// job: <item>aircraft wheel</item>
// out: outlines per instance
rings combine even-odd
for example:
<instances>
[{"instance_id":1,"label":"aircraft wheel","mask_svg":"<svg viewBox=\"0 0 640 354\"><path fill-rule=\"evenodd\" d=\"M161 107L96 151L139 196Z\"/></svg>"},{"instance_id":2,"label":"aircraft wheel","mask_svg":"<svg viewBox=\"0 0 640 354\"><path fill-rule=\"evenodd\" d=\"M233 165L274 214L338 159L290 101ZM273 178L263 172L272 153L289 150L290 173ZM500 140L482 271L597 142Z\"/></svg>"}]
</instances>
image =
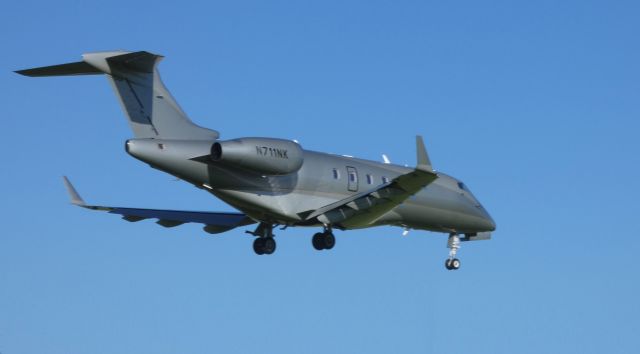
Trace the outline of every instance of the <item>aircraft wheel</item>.
<instances>
[{"instance_id":1,"label":"aircraft wheel","mask_svg":"<svg viewBox=\"0 0 640 354\"><path fill-rule=\"evenodd\" d=\"M451 265L451 259L446 259L445 261L445 265L446 269L451 270L452 270Z\"/></svg>"},{"instance_id":2,"label":"aircraft wheel","mask_svg":"<svg viewBox=\"0 0 640 354\"><path fill-rule=\"evenodd\" d=\"M460 263L459 259L455 258L451 261L450 265L452 270L456 270L460 268L461 263Z\"/></svg>"},{"instance_id":3,"label":"aircraft wheel","mask_svg":"<svg viewBox=\"0 0 640 354\"><path fill-rule=\"evenodd\" d=\"M334 247L336 242L335 237L331 232L327 232L323 234L323 243L324 249L330 250L331 249Z\"/></svg>"},{"instance_id":4,"label":"aircraft wheel","mask_svg":"<svg viewBox=\"0 0 640 354\"><path fill-rule=\"evenodd\" d=\"M262 255L265 253L264 248L264 240L266 239L260 238L256 238L253 243L253 247L254 251L257 255Z\"/></svg>"},{"instance_id":5,"label":"aircraft wheel","mask_svg":"<svg viewBox=\"0 0 640 354\"><path fill-rule=\"evenodd\" d=\"M312 244L315 249L319 251L324 249L324 241L323 243L324 234L322 233L316 233L315 235L314 233L312 240Z\"/></svg>"},{"instance_id":6,"label":"aircraft wheel","mask_svg":"<svg viewBox=\"0 0 640 354\"><path fill-rule=\"evenodd\" d=\"M263 239L263 247L262 249L264 253L265 254L269 255L274 253L276 249L276 242L272 237L268 237Z\"/></svg>"},{"instance_id":7,"label":"aircraft wheel","mask_svg":"<svg viewBox=\"0 0 640 354\"><path fill-rule=\"evenodd\" d=\"M447 259L445 262L445 267L449 270L456 270L460 268L461 263L459 259L455 258L453 259Z\"/></svg>"}]
</instances>

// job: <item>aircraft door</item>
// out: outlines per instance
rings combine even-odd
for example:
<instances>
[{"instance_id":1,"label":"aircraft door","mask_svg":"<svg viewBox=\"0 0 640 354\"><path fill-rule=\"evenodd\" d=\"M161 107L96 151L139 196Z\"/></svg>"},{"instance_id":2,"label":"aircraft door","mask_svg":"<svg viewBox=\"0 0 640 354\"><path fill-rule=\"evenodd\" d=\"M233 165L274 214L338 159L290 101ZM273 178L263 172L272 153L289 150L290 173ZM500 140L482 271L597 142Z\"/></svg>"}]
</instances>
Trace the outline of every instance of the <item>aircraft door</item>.
<instances>
[{"instance_id":1,"label":"aircraft door","mask_svg":"<svg viewBox=\"0 0 640 354\"><path fill-rule=\"evenodd\" d=\"M358 191L358 175L357 170L355 167L347 166L347 171L348 189L349 191L356 192Z\"/></svg>"}]
</instances>

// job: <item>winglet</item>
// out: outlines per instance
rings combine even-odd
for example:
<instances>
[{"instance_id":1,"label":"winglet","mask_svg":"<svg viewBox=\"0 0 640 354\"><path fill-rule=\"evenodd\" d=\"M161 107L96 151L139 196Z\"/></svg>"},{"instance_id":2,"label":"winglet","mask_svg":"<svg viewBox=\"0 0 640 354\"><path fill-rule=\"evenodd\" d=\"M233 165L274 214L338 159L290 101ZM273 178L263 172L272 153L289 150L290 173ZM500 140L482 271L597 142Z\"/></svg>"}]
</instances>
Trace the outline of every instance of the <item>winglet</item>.
<instances>
[{"instance_id":1,"label":"winglet","mask_svg":"<svg viewBox=\"0 0 640 354\"><path fill-rule=\"evenodd\" d=\"M422 136L418 135L416 137L416 142L417 164L417 168L431 172L433 169L432 165L426 150L424 142Z\"/></svg>"},{"instance_id":2,"label":"winglet","mask_svg":"<svg viewBox=\"0 0 640 354\"><path fill-rule=\"evenodd\" d=\"M86 204L69 180L66 176L63 176L64 183L68 193L69 193L71 199L71 203L75 205L82 206L86 206Z\"/></svg>"}]
</instances>

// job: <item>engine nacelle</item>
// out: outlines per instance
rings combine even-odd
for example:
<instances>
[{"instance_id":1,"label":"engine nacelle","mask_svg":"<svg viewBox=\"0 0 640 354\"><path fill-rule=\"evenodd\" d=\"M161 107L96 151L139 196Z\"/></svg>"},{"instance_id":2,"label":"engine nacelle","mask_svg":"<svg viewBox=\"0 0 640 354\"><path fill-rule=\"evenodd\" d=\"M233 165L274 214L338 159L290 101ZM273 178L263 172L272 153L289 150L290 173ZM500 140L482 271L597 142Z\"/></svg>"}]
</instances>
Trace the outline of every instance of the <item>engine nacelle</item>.
<instances>
[{"instance_id":1,"label":"engine nacelle","mask_svg":"<svg viewBox=\"0 0 640 354\"><path fill-rule=\"evenodd\" d=\"M288 140L268 138L241 138L231 140L215 142L211 148L211 160L230 166L237 167L265 175L284 175L293 173L299 170L303 163L303 151L299 144Z\"/></svg>"}]
</instances>

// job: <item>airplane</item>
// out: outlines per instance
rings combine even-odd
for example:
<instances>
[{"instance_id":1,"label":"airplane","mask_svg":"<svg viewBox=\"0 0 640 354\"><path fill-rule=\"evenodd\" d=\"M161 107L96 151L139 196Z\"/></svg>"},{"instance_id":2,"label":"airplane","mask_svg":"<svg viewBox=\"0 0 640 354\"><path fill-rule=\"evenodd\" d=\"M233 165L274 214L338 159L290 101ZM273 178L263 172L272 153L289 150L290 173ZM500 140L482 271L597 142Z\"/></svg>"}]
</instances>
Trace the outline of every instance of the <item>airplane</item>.
<instances>
[{"instance_id":1,"label":"airplane","mask_svg":"<svg viewBox=\"0 0 640 354\"><path fill-rule=\"evenodd\" d=\"M459 270L461 262L456 256L462 241L488 240L496 227L494 220L463 182L433 168L421 136L416 136L416 166L411 168L390 163L385 154L383 163L346 156L342 156L303 149L297 141L265 137L249 137L221 140L219 132L194 124L180 107L161 80L157 66L163 56L144 51L107 51L82 54L82 61L15 71L22 75L34 77L80 75L106 75L124 111L134 135L124 146L128 154L154 168L172 175L210 193L240 212L204 212L146 209L92 205L83 200L65 175L64 181L73 205L120 215L130 223L148 219L157 219L156 223L165 227L173 227L186 223L201 223L205 232L215 234L250 225L256 225L255 229L246 232L254 236L253 249L257 255L270 255L277 249L273 229L299 226L322 228L312 236L312 246L319 251L332 249L336 242L333 230L349 230L388 225L404 228L403 235L412 229L423 230L448 234L447 246L450 250L444 266L450 270Z\"/></svg>"}]
</instances>

